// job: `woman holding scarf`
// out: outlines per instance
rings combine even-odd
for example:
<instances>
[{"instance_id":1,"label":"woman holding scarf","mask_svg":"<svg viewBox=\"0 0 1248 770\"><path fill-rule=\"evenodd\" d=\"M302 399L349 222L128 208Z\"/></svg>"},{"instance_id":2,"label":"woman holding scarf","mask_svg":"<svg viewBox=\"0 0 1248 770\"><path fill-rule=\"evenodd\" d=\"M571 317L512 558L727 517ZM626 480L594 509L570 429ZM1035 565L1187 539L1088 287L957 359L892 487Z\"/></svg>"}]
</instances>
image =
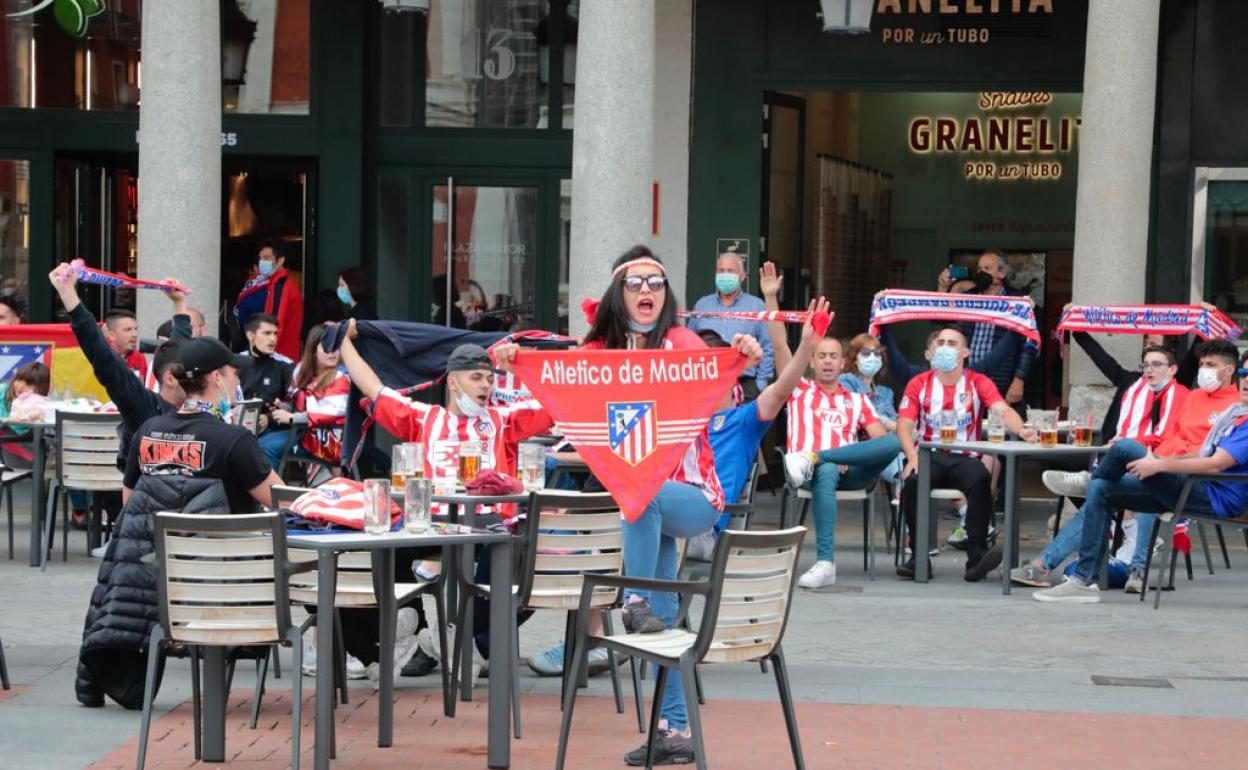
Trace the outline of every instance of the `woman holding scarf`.
<instances>
[{"instance_id":1,"label":"woman holding scarf","mask_svg":"<svg viewBox=\"0 0 1248 770\"><path fill-rule=\"evenodd\" d=\"M629 577L676 580L679 558L675 539L692 537L710 530L724 508L724 497L716 472L708 437L705 429L643 512L623 525L625 571ZM707 347L698 334L677 324L677 300L671 296L664 264L644 246L635 246L615 261L610 284L592 316L591 328L584 340L584 349L679 349ZM655 740L654 764L682 764L694 762L693 744L689 736L685 693L678 677L668 677L662 699L660 731ZM678 608L676 593L639 592L630 596L622 614L629 633L652 633L662 631L674 622ZM755 363L762 357L762 347L751 336L737 335L731 345ZM646 744L626 755L628 765L645 765Z\"/></svg>"}]
</instances>

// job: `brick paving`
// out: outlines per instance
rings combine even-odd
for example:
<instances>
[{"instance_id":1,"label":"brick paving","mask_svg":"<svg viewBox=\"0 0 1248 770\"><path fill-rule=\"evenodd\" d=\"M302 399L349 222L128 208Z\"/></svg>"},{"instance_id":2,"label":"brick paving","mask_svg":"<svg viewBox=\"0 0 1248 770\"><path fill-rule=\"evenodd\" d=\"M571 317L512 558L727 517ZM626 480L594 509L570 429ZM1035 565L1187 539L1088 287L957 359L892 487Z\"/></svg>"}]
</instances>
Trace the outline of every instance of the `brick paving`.
<instances>
[{"instance_id":1,"label":"brick paving","mask_svg":"<svg viewBox=\"0 0 1248 770\"><path fill-rule=\"evenodd\" d=\"M0 689L0 702L16 696L24 692L30 688L28 686L16 685L12 685L10 690Z\"/></svg>"},{"instance_id":2,"label":"brick paving","mask_svg":"<svg viewBox=\"0 0 1248 770\"><path fill-rule=\"evenodd\" d=\"M1050 770L1057 768L1129 768L1133 770L1168 770L1191 767L1242 768L1248 751L1248 720L1113 714L1039 712L933 707L854 706L800 702L797 707L807 767L853 770L939 769ZM337 710L339 753L333 767L417 770L485 768L486 707L483 698L460 706L455 719L443 717L437 692L398 691L394 747L376 747L376 695L354 689L350 705ZM709 702L703 709L710 768L754 770L792 766L779 703L771 700L723 700ZM250 693L236 689L227 720L227 766L263 770L279 770L289 765L289 693L281 688L266 695L258 730L247 728ZM586 697L578 701L567 768L623 767L622 754L642 742L629 713L617 716L610 698ZM511 767L517 770L546 770L553 767L560 717L557 699L550 695L526 695L522 703L525 737L513 743ZM154 724L147 767L156 770L204 765L193 760L189 704L183 703ZM128 770L135 765L136 738L91 765L100 770ZM302 764L311 767L311 703L305 710Z\"/></svg>"}]
</instances>

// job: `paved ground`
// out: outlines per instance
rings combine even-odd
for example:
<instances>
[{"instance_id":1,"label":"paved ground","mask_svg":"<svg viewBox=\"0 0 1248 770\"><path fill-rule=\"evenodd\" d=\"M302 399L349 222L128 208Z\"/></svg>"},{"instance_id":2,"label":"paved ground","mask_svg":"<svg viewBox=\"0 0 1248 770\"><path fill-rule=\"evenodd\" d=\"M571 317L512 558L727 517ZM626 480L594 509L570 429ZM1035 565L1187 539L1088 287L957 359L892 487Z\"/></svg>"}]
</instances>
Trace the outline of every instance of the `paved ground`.
<instances>
[{"instance_id":1,"label":"paved ground","mask_svg":"<svg viewBox=\"0 0 1248 770\"><path fill-rule=\"evenodd\" d=\"M1244 656L1247 557L1242 538L1229 536L1233 568L1208 576L1198 556L1196 580L1167 595L1160 613L1116 591L1098 606L1054 607L1031 602L1027 589L1002 597L998 583L971 585L961 581L961 555L950 551L934 559L936 581L923 587L891 576L891 558L880 556L880 578L869 582L861 572L861 529L856 516L845 516L838 532L840 583L832 593L798 593L786 642L808 767L1035 767L1241 767L1248 748L1248 660ZM0 629L13 681L22 691L0 696L0 765L5 768L132 767L139 715L116 708L86 709L75 705L72 688L77 642L97 563L85 556L82 535L71 537L71 561L53 563L45 574L25 566L25 489L18 487L17 559L0 559ZM340 711L343 766L484 767L484 713L466 709L452 722L427 703L435 694L435 677L424 680L403 680L396 749L380 750L371 742L375 706L365 685L354 688L351 707ZM772 680L750 665L707 668L707 729L713 768L786 767L788 750ZM578 713L571 767L618 767L620 754L640 742L629 717L614 715L605 679L595 679ZM251 732L238 716L231 721L229 746L241 767L281 768L289 756L288 678L282 678L267 697L261 731ZM551 767L557 719L556 682L526 674L523 680L526 735L514 748L515 767ZM172 661L156 703L162 714L149 767L193 764L183 704L190 688L186 663ZM521 643L525 655L543 650L562 633L562 619L548 613L524 625ZM1043 545L1043 520L1051 509L1035 506L1025 521L1023 551L1030 554ZM1160 687L1094 685L1093 675L1159 679ZM237 714L248 706L250 678L241 670L236 682ZM764 526L775 503L763 492ZM813 560L812 543L802 563ZM312 734L305 724L305 749Z\"/></svg>"}]
</instances>

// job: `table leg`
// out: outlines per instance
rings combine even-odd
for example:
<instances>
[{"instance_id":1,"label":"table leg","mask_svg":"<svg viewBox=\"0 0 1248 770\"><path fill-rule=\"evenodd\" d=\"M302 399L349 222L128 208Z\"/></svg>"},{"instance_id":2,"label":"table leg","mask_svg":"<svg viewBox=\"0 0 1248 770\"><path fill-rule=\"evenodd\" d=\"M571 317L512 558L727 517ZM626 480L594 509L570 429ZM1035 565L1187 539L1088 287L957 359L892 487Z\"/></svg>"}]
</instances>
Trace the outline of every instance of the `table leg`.
<instances>
[{"instance_id":1,"label":"table leg","mask_svg":"<svg viewBox=\"0 0 1248 770\"><path fill-rule=\"evenodd\" d=\"M226 648L217 646L204 646L203 651L203 671L202 686L203 708L203 733L202 754L204 762L225 762L225 717L228 694L226 690L226 666L225 654Z\"/></svg>"},{"instance_id":2,"label":"table leg","mask_svg":"<svg viewBox=\"0 0 1248 770\"><path fill-rule=\"evenodd\" d=\"M396 624L394 581L395 552L391 549L373 550L372 559L375 578L374 585L378 603L380 620L379 637L379 696L378 747L392 746L393 732L393 721L394 655Z\"/></svg>"},{"instance_id":3,"label":"table leg","mask_svg":"<svg viewBox=\"0 0 1248 770\"><path fill-rule=\"evenodd\" d=\"M44 510L46 506L46 498L44 482L46 455L44 443L44 428L40 426L31 427L33 450L32 471L33 501L31 513L29 566L38 567L41 563L41 555Z\"/></svg>"},{"instance_id":4,"label":"table leg","mask_svg":"<svg viewBox=\"0 0 1248 770\"><path fill-rule=\"evenodd\" d=\"M465 702L471 701L472 693L472 683L471 670L473 662L475 646L474 635L474 614L471 602L476 601L469 596L461 628L456 628L456 642L460 649L460 669L459 673L460 689L460 699ZM471 581L474 563L472 546L461 547L457 566L458 572L450 584L453 588L459 580ZM491 586L494 582L494 577L491 571ZM491 647L491 658L493 658L493 651ZM491 551L498 546L493 545ZM494 562L490 563L492 570ZM495 602L490 602L491 608ZM494 676L491 671L491 681ZM508 575L509 570L503 574Z\"/></svg>"},{"instance_id":5,"label":"table leg","mask_svg":"<svg viewBox=\"0 0 1248 770\"><path fill-rule=\"evenodd\" d=\"M911 533L915 566L915 582L928 582L930 577L929 537L931 512L931 449L923 447L918 448L916 521L914 529Z\"/></svg>"},{"instance_id":6,"label":"table leg","mask_svg":"<svg viewBox=\"0 0 1248 770\"><path fill-rule=\"evenodd\" d=\"M510 763L510 740L512 667L514 655L512 648L515 632L516 615L512 610L512 602L507 600L511 590L511 543L506 541L492 544L491 550L491 586L490 619L491 627L488 730L488 767L493 768L508 768Z\"/></svg>"},{"instance_id":7,"label":"table leg","mask_svg":"<svg viewBox=\"0 0 1248 770\"><path fill-rule=\"evenodd\" d=\"M314 770L328 770L333 732L332 723L334 716L334 678L333 667L335 661L333 631L334 598L336 591L336 554L331 551L318 551L317 626L316 706L314 762Z\"/></svg>"},{"instance_id":8,"label":"table leg","mask_svg":"<svg viewBox=\"0 0 1248 770\"><path fill-rule=\"evenodd\" d=\"M1017 456L1009 454L1003 458L1005 463L1005 518L1002 526L1004 535L1002 573L1002 591L1006 596L1011 593L1010 571L1018 560L1017 556L1019 539L1017 513L1016 509L1018 500L1017 477L1019 460Z\"/></svg>"},{"instance_id":9,"label":"table leg","mask_svg":"<svg viewBox=\"0 0 1248 770\"><path fill-rule=\"evenodd\" d=\"M444 551L450 556L442 564L443 574L447 577L445 589L446 597L446 605L448 613L452 618L457 610L458 587L457 582L459 558L459 548L449 548ZM449 524L457 524L460 519L460 506L456 504L448 504L447 508Z\"/></svg>"}]
</instances>

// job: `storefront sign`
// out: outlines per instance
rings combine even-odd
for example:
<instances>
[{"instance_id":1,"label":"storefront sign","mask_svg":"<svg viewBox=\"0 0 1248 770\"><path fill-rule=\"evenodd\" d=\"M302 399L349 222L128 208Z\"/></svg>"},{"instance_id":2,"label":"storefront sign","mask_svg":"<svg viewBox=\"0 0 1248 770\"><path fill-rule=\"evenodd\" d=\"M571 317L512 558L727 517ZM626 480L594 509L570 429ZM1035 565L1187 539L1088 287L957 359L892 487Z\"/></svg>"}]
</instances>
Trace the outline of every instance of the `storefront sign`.
<instances>
[{"instance_id":1,"label":"storefront sign","mask_svg":"<svg viewBox=\"0 0 1248 770\"><path fill-rule=\"evenodd\" d=\"M984 24L984 17L1009 14L1020 15L1053 14L1053 0L877 0L875 14L880 22L880 38L882 42L894 44L939 45L955 44L987 45L992 41L991 29ZM920 29L914 26L918 15L938 15L944 17L940 30Z\"/></svg>"},{"instance_id":2,"label":"storefront sign","mask_svg":"<svg viewBox=\"0 0 1248 770\"><path fill-rule=\"evenodd\" d=\"M964 118L917 116L911 119L908 128L908 145L911 152L976 156L966 158L963 167L965 178L989 180L1056 180L1062 176L1063 164L1060 159L1048 157L1024 160L1007 158L1001 161L989 156L1037 155L1050 156L1070 153L1074 149L1081 124L1080 117L1056 117L1039 114L1017 114L1022 109L1047 106L1053 100L1050 92L981 92L977 104L983 115Z\"/></svg>"}]
</instances>

